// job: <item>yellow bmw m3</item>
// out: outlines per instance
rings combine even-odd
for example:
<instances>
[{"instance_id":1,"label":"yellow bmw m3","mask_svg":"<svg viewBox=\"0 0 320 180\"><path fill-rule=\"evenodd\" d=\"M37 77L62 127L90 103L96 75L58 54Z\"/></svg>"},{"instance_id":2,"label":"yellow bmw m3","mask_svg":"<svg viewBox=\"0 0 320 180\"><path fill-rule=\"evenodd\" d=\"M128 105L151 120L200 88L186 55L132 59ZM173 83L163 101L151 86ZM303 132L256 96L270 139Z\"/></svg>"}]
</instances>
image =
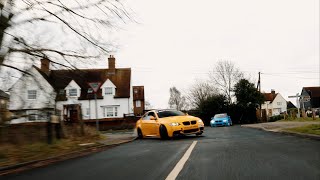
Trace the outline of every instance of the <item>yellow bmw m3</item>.
<instances>
[{"instance_id":1,"label":"yellow bmw m3","mask_svg":"<svg viewBox=\"0 0 320 180\"><path fill-rule=\"evenodd\" d=\"M201 135L204 131L204 123L200 118L184 114L183 112L175 110L151 110L146 113L137 121L136 125L137 133L139 138L150 137L161 137L162 139L166 139L173 136L178 135L186 135L190 134Z\"/></svg>"}]
</instances>

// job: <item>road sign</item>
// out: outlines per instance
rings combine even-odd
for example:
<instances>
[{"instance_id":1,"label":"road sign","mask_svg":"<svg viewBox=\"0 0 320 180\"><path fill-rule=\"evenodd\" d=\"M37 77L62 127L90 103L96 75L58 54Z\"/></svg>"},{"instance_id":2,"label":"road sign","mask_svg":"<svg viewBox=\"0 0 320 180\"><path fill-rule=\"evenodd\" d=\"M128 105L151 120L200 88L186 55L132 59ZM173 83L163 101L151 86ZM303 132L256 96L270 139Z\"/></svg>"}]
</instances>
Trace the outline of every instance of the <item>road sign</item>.
<instances>
[{"instance_id":1,"label":"road sign","mask_svg":"<svg viewBox=\"0 0 320 180\"><path fill-rule=\"evenodd\" d=\"M101 84L100 82L91 82L87 84L89 84L89 85L95 93L97 92Z\"/></svg>"}]
</instances>

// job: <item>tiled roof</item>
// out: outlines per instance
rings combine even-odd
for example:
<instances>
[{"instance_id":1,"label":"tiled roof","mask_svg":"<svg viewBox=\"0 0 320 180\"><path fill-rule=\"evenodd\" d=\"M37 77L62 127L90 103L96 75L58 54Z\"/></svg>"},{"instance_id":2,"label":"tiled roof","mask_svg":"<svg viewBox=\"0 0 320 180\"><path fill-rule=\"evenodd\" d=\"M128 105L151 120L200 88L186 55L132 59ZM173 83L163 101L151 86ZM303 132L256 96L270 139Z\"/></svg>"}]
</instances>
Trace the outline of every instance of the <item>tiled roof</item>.
<instances>
[{"instance_id":1,"label":"tiled roof","mask_svg":"<svg viewBox=\"0 0 320 180\"><path fill-rule=\"evenodd\" d=\"M272 104L273 99L274 100L278 93L262 93L265 99L265 101L270 101Z\"/></svg>"},{"instance_id":2,"label":"tiled roof","mask_svg":"<svg viewBox=\"0 0 320 180\"><path fill-rule=\"evenodd\" d=\"M0 91L0 99L9 99L9 95L3 91L1 89Z\"/></svg>"},{"instance_id":3,"label":"tiled roof","mask_svg":"<svg viewBox=\"0 0 320 180\"><path fill-rule=\"evenodd\" d=\"M287 101L287 107L288 109L293 108L297 108L291 101Z\"/></svg>"},{"instance_id":4,"label":"tiled roof","mask_svg":"<svg viewBox=\"0 0 320 180\"><path fill-rule=\"evenodd\" d=\"M316 87L303 87L303 88L307 93L308 91L308 94L312 96L313 97L320 97L320 86ZM311 94L309 93L310 90Z\"/></svg>"},{"instance_id":5,"label":"tiled roof","mask_svg":"<svg viewBox=\"0 0 320 180\"><path fill-rule=\"evenodd\" d=\"M87 99L93 99L94 97L93 93L88 93L88 89L89 87L88 83L93 82L100 82L102 86L102 84L109 78L116 87L116 91L115 98L126 98L130 97L130 90L131 68L119 68L114 71L107 69L88 69L66 70L51 70L49 76L44 73L38 68L36 68L41 74L53 87L57 93L57 100L66 100L65 94L61 94L60 91L65 89L64 88L71 82L69 81L73 80L80 86L81 90L81 95L79 98L80 100ZM102 98L102 91L100 88L97 93L97 98Z\"/></svg>"}]
</instances>

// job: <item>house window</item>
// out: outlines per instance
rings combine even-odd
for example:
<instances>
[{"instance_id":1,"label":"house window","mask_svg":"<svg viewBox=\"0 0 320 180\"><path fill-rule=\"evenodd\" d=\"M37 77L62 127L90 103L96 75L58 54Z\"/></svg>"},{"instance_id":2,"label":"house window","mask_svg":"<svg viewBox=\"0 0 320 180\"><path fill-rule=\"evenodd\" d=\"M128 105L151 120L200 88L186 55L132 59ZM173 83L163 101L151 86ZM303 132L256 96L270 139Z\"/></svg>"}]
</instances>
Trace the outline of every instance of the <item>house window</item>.
<instances>
[{"instance_id":1,"label":"house window","mask_svg":"<svg viewBox=\"0 0 320 180\"><path fill-rule=\"evenodd\" d=\"M71 88L73 89L69 89L69 96L73 97L71 96L77 96L77 89L75 88Z\"/></svg>"},{"instance_id":2,"label":"house window","mask_svg":"<svg viewBox=\"0 0 320 180\"><path fill-rule=\"evenodd\" d=\"M282 102L277 102L277 105L281 106L282 104Z\"/></svg>"},{"instance_id":3,"label":"house window","mask_svg":"<svg viewBox=\"0 0 320 180\"><path fill-rule=\"evenodd\" d=\"M136 89L134 89L134 93L137 94L138 92L138 90Z\"/></svg>"},{"instance_id":4,"label":"house window","mask_svg":"<svg viewBox=\"0 0 320 180\"><path fill-rule=\"evenodd\" d=\"M141 107L141 102L142 101L138 100L136 102L136 107Z\"/></svg>"},{"instance_id":5,"label":"house window","mask_svg":"<svg viewBox=\"0 0 320 180\"><path fill-rule=\"evenodd\" d=\"M37 91L35 90L28 90L28 99L31 100L35 100L37 97Z\"/></svg>"},{"instance_id":6,"label":"house window","mask_svg":"<svg viewBox=\"0 0 320 180\"><path fill-rule=\"evenodd\" d=\"M117 117L118 115L118 107L114 106L110 106L106 107L103 107L103 116L106 117Z\"/></svg>"},{"instance_id":7,"label":"house window","mask_svg":"<svg viewBox=\"0 0 320 180\"><path fill-rule=\"evenodd\" d=\"M47 112L45 112L37 110L27 110L26 113L28 117L29 122L30 121L43 120L47 121L48 119L48 117Z\"/></svg>"},{"instance_id":8,"label":"house window","mask_svg":"<svg viewBox=\"0 0 320 180\"><path fill-rule=\"evenodd\" d=\"M113 88L111 87L106 87L105 90L105 94L108 95L112 95L113 93Z\"/></svg>"}]
</instances>

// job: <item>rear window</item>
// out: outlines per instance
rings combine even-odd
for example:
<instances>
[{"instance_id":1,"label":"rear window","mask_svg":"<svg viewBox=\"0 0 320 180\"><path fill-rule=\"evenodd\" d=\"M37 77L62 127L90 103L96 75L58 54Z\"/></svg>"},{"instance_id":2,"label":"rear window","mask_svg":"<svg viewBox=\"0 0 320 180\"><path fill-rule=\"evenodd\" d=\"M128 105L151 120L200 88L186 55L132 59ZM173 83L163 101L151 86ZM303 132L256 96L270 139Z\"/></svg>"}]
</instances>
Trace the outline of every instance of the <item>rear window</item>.
<instances>
[{"instance_id":1,"label":"rear window","mask_svg":"<svg viewBox=\"0 0 320 180\"><path fill-rule=\"evenodd\" d=\"M175 116L184 116L185 114L183 112L179 111L173 111L169 110L171 111L158 111L158 117L161 118Z\"/></svg>"},{"instance_id":2,"label":"rear window","mask_svg":"<svg viewBox=\"0 0 320 180\"><path fill-rule=\"evenodd\" d=\"M216 118L223 118L227 117L227 114L217 114L213 117Z\"/></svg>"}]
</instances>

